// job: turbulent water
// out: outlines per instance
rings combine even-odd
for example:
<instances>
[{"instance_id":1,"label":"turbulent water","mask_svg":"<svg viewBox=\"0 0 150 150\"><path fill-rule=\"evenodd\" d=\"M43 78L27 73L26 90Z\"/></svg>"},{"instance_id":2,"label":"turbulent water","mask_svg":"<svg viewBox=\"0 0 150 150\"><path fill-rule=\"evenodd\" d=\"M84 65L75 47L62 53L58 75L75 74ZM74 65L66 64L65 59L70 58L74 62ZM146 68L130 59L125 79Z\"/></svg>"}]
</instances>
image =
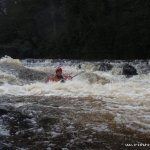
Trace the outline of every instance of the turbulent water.
<instances>
[{"instance_id":1,"label":"turbulent water","mask_svg":"<svg viewBox=\"0 0 150 150\"><path fill-rule=\"evenodd\" d=\"M33 59L19 60L8 57L4 57L0 59L0 149L32 149L61 149L65 150L70 149L129 149L126 146L127 143L144 143L149 144L150 138L150 60L142 60L126 61L120 60L112 61L108 60L93 62L74 60L37 60ZM65 83L57 82L46 82L49 76L54 74L54 71L57 66L61 66L64 73L72 76L77 75L70 81L66 81ZM127 64L136 69L138 75L129 76L123 74L123 66ZM149 148L145 146L144 149Z\"/></svg>"}]
</instances>

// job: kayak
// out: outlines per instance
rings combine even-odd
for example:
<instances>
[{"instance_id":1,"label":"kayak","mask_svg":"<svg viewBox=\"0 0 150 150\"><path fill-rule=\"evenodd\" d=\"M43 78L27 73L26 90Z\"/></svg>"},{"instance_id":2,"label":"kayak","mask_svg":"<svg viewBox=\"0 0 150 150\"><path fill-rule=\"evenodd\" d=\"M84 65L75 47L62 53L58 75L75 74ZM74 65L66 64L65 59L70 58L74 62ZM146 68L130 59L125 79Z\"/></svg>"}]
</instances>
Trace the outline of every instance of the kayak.
<instances>
[{"instance_id":1,"label":"kayak","mask_svg":"<svg viewBox=\"0 0 150 150\"><path fill-rule=\"evenodd\" d=\"M49 81L53 81L56 82L60 81L61 82L65 82L67 80L71 80L73 78L70 76L63 75L63 77L61 78L56 77L58 76L53 76L49 78Z\"/></svg>"}]
</instances>

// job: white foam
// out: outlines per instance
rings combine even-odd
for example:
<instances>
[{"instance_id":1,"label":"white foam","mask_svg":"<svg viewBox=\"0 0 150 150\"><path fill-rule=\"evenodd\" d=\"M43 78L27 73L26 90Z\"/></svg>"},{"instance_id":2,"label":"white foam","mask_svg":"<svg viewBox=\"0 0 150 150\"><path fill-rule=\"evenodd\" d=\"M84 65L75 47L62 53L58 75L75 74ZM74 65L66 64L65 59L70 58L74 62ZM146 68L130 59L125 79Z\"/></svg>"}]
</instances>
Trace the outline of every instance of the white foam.
<instances>
[{"instance_id":1,"label":"white foam","mask_svg":"<svg viewBox=\"0 0 150 150\"><path fill-rule=\"evenodd\" d=\"M4 56L6 57L2 57L0 60L0 63L8 63L15 64L22 65L21 61L18 59L14 59L8 56Z\"/></svg>"},{"instance_id":2,"label":"white foam","mask_svg":"<svg viewBox=\"0 0 150 150\"><path fill-rule=\"evenodd\" d=\"M51 82L45 83L37 82L30 84L25 84L21 86L19 85L10 85L8 82L4 81L4 84L0 85L0 95L8 95L6 94L15 95L23 95L49 96L54 95L52 96L75 97L87 97L89 96L95 98L102 98L107 104L105 108L109 112L113 113L116 122L120 123L131 124L128 126L132 127L136 124L135 128L139 130L138 127L140 123L141 129L146 131L149 130L149 119L147 115L150 109L150 73L142 74L128 78L122 75L118 75L118 73L113 73L113 71L105 72L100 71L96 71L95 65L91 62L83 62L82 69L77 68L78 64L73 65L70 60L69 62L65 62L62 66L64 72L70 74L74 75L84 70L84 73L76 77L72 81L68 81L65 83L55 82ZM29 63L27 67L41 71L49 72L54 74L54 68L58 65L60 65L60 62L52 64L52 61L45 60L47 62L40 62L31 65L31 67ZM8 80L8 78L15 79L17 80L15 76L7 73L0 72L0 75L5 77L1 80ZM0 62L20 63L20 60L15 60L11 58L1 58ZM119 65L120 64L115 64L115 67ZM51 64L51 66L47 65Z\"/></svg>"},{"instance_id":3,"label":"white foam","mask_svg":"<svg viewBox=\"0 0 150 150\"><path fill-rule=\"evenodd\" d=\"M0 94L22 95L61 95L68 96L66 95L73 96L92 96L99 97L103 96L112 97L129 100L130 99L138 101L149 101L150 99L150 93L149 95L150 88L149 79L149 75L146 76L146 77L141 80L137 79L133 79L120 81L117 78L115 82L115 77L113 78L113 82L103 85L98 82L99 83L91 83L85 78L76 78L72 81L67 81L66 83L54 82L43 83L37 82L30 84L26 84L22 86L16 85L11 85L6 83L0 86Z\"/></svg>"}]
</instances>

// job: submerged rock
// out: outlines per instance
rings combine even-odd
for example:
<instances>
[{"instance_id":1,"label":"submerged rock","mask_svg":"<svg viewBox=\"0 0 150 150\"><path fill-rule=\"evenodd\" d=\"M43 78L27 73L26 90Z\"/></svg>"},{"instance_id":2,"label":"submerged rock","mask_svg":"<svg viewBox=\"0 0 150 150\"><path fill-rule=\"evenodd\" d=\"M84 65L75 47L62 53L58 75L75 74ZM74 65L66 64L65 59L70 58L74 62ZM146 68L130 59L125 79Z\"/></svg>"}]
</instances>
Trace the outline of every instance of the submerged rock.
<instances>
[{"instance_id":1,"label":"submerged rock","mask_svg":"<svg viewBox=\"0 0 150 150\"><path fill-rule=\"evenodd\" d=\"M114 67L110 64L106 63L101 63L99 67L99 71L108 71L112 69Z\"/></svg>"},{"instance_id":2,"label":"submerged rock","mask_svg":"<svg viewBox=\"0 0 150 150\"><path fill-rule=\"evenodd\" d=\"M4 63L0 63L0 69L4 72L14 75L14 76L19 77L19 79L26 81L45 81L46 77L47 79L47 74L44 72L31 69L25 67L21 64L16 64L9 62L10 63L6 62L2 62Z\"/></svg>"},{"instance_id":3,"label":"submerged rock","mask_svg":"<svg viewBox=\"0 0 150 150\"><path fill-rule=\"evenodd\" d=\"M128 64L125 64L123 67L123 69L122 74L125 75L130 76L137 75L137 70L132 66Z\"/></svg>"},{"instance_id":4,"label":"submerged rock","mask_svg":"<svg viewBox=\"0 0 150 150\"><path fill-rule=\"evenodd\" d=\"M47 76L47 74L43 72L37 71L30 69L25 68L21 70L20 70L19 74L19 78L22 79L32 81L38 80L39 81L44 80Z\"/></svg>"},{"instance_id":5,"label":"submerged rock","mask_svg":"<svg viewBox=\"0 0 150 150\"><path fill-rule=\"evenodd\" d=\"M104 85L105 84L110 83L110 81L104 77L98 75L93 73L85 73L81 75L82 78L87 80L90 84L95 84L95 83Z\"/></svg>"}]
</instances>

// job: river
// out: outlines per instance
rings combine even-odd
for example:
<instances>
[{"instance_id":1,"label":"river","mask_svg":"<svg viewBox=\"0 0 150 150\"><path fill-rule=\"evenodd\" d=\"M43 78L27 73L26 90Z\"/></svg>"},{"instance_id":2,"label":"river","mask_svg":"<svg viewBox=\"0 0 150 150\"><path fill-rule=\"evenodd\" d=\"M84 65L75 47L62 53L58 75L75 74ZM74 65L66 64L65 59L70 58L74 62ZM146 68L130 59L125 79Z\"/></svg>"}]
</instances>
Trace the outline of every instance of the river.
<instances>
[{"instance_id":1,"label":"river","mask_svg":"<svg viewBox=\"0 0 150 150\"><path fill-rule=\"evenodd\" d=\"M128 149L134 147L127 147L126 144L150 144L150 64L150 60L131 60L133 61L117 60L87 61L75 60L32 59L23 59L25 60L14 59L8 56L6 56L0 59L0 149L21 150L39 150L37 149L50 150L56 149L69 150L75 149L92 150L107 149L111 150L120 149ZM54 74L54 71L57 66L61 66L64 73L72 76L79 74L70 81L66 81L65 83L57 82L45 82L49 76ZM125 64L128 64L134 67L137 71L137 75L131 76L123 75L122 71ZM149 149L149 146L144 146L143 149Z\"/></svg>"}]
</instances>

